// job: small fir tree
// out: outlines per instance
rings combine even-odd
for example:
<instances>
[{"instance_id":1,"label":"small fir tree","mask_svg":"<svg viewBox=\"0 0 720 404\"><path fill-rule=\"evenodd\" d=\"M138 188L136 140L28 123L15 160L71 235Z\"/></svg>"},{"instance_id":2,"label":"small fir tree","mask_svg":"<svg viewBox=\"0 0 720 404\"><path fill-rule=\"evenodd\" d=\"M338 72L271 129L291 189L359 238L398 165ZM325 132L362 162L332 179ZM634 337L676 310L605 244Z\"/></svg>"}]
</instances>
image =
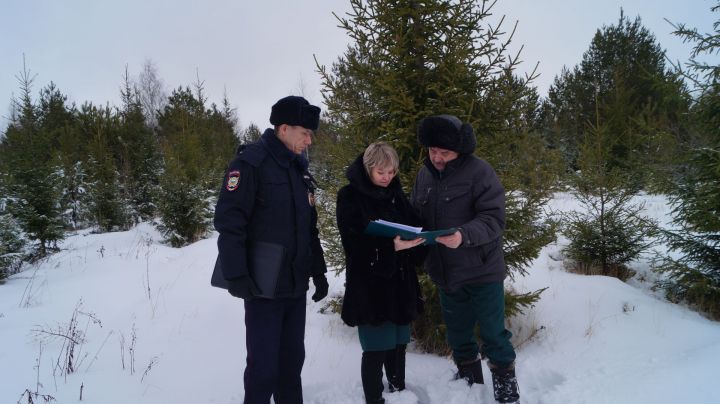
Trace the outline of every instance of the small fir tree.
<instances>
[{"instance_id":1,"label":"small fir tree","mask_svg":"<svg viewBox=\"0 0 720 404\"><path fill-rule=\"evenodd\" d=\"M0 283L3 283L6 277L19 271L21 265L25 254L25 246L27 242L20 227L13 217L7 213L3 213L0 207Z\"/></svg>"},{"instance_id":2,"label":"small fir tree","mask_svg":"<svg viewBox=\"0 0 720 404\"><path fill-rule=\"evenodd\" d=\"M626 177L628 173L615 166L611 167L610 161L617 138L610 134L607 126L600 123L600 115L598 111L595 125L588 130L580 151L579 159L580 169L573 178L574 193L583 210L566 213L562 233L571 241L564 251L566 259L566 266L579 273L609 275L625 280L633 274L627 264L636 259L652 245L657 234L655 223L640 213L645 209L642 203L632 203L631 198L637 194L636 190L628 188L626 184L631 183Z\"/></svg>"},{"instance_id":3,"label":"small fir tree","mask_svg":"<svg viewBox=\"0 0 720 404\"><path fill-rule=\"evenodd\" d=\"M158 228L165 239L174 247L181 247L206 237L210 230L213 216L212 201L215 190L209 190L205 184L195 183L183 177L182 171L174 165L171 167L167 167L161 178L158 197L158 211L160 215L160 221Z\"/></svg>"},{"instance_id":4,"label":"small fir tree","mask_svg":"<svg viewBox=\"0 0 720 404\"><path fill-rule=\"evenodd\" d=\"M18 271L22 262L23 256L25 251L24 247L27 243L22 231L14 218L9 213L6 209L9 197L5 187L6 177L0 171L0 285L6 277Z\"/></svg>"}]
</instances>

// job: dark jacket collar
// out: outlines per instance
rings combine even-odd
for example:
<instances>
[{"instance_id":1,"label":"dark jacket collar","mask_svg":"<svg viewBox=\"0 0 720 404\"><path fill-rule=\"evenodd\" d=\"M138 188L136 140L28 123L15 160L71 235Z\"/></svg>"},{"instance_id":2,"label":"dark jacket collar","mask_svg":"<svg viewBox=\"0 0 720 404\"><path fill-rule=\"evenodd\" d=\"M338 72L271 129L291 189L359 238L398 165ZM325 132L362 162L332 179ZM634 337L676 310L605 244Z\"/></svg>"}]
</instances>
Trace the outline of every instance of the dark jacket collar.
<instances>
[{"instance_id":1,"label":"dark jacket collar","mask_svg":"<svg viewBox=\"0 0 720 404\"><path fill-rule=\"evenodd\" d=\"M390 199L396 196L398 192L402 192L401 185L398 176L395 176L387 188L378 186L373 184L363 164L363 154L361 153L349 167L346 172L346 176L352 186L363 194L375 199Z\"/></svg>"},{"instance_id":2,"label":"dark jacket collar","mask_svg":"<svg viewBox=\"0 0 720 404\"><path fill-rule=\"evenodd\" d=\"M443 171L441 172L437 170L431 162L429 157L426 157L424 164L436 178L444 178L449 176L460 169L468 157L468 154L460 154L457 158L447 163Z\"/></svg>"},{"instance_id":3,"label":"dark jacket collar","mask_svg":"<svg viewBox=\"0 0 720 404\"><path fill-rule=\"evenodd\" d=\"M276 135L273 129L268 128L262 135L259 141L268 151L276 162L281 166L287 169L293 162L298 165L301 170L306 170L308 166L308 160L302 155L298 155L289 150Z\"/></svg>"}]
</instances>

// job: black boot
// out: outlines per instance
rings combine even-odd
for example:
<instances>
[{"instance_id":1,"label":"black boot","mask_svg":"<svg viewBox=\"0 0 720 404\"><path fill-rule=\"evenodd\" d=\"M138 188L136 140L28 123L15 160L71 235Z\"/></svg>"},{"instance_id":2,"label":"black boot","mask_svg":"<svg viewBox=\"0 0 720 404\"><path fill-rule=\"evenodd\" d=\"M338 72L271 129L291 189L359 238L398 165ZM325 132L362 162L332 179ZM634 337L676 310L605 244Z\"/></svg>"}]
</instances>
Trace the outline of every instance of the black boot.
<instances>
[{"instance_id":1,"label":"black boot","mask_svg":"<svg viewBox=\"0 0 720 404\"><path fill-rule=\"evenodd\" d=\"M382 380L382 369L385 358L385 351L367 351L363 352L361 364L361 379L366 402L368 404L385 404L382 394L384 388Z\"/></svg>"},{"instance_id":2,"label":"black boot","mask_svg":"<svg viewBox=\"0 0 720 404\"><path fill-rule=\"evenodd\" d=\"M390 392L401 391L405 389L405 370L406 344L398 344L396 348L386 351L385 352L385 370L388 381L389 389Z\"/></svg>"},{"instance_id":3,"label":"black boot","mask_svg":"<svg viewBox=\"0 0 720 404\"><path fill-rule=\"evenodd\" d=\"M519 391L514 366L514 362L506 367L500 367L489 362L489 366L492 374L494 395L495 399L498 403L519 403Z\"/></svg>"},{"instance_id":4,"label":"black boot","mask_svg":"<svg viewBox=\"0 0 720 404\"><path fill-rule=\"evenodd\" d=\"M484 384L481 362L480 358L476 358L474 359L461 362L456 362L459 371L455 374L455 379L465 379L469 385L476 384Z\"/></svg>"}]
</instances>

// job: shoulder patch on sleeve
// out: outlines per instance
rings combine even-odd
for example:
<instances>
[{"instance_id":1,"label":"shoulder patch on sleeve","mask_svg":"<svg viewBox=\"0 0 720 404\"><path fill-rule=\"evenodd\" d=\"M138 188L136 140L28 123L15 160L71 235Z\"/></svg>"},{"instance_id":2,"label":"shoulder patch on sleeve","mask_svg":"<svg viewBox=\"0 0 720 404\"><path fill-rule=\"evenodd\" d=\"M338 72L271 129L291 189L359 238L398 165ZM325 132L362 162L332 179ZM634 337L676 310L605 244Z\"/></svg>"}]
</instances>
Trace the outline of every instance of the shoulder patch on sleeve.
<instances>
[{"instance_id":1,"label":"shoulder patch on sleeve","mask_svg":"<svg viewBox=\"0 0 720 404\"><path fill-rule=\"evenodd\" d=\"M237 189L240 181L241 175L240 171L238 170L233 170L228 172L227 176L226 185L226 189L229 191L233 191Z\"/></svg>"}]
</instances>

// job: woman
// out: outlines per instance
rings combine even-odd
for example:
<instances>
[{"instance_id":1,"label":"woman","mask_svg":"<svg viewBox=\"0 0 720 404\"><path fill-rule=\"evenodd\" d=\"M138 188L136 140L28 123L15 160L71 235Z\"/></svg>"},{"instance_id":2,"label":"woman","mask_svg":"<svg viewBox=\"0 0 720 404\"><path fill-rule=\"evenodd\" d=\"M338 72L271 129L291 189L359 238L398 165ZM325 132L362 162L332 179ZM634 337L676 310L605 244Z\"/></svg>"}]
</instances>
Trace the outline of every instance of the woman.
<instances>
[{"instance_id":1,"label":"woman","mask_svg":"<svg viewBox=\"0 0 720 404\"><path fill-rule=\"evenodd\" d=\"M415 268L424 258L425 248L416 248L424 239L405 240L365 235L364 231L370 221L381 219L419 227L420 220L411 207L396 176L399 162L398 155L388 143L378 142L370 145L351 165L347 171L348 184L339 191L337 199L337 222L346 258L346 286L342 310L342 319L348 326L358 326L359 337L363 351L361 366L362 385L367 403L384 403L383 396L382 368L384 364L390 392L405 389L405 348L410 339L410 323L422 309L419 287Z\"/></svg>"}]
</instances>

